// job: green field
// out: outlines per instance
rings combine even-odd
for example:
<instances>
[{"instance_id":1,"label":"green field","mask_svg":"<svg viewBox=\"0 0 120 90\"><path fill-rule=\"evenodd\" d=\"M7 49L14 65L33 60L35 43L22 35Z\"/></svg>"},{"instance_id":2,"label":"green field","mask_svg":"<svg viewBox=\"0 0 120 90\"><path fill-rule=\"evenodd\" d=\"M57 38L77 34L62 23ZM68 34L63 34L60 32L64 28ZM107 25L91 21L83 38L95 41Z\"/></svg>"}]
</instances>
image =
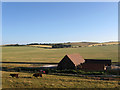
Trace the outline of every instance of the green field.
<instances>
[{"instance_id":1,"label":"green field","mask_svg":"<svg viewBox=\"0 0 120 90\"><path fill-rule=\"evenodd\" d=\"M6 47L2 47L2 61L15 62L49 62L53 63L51 62L56 62L58 63L66 54L77 53L78 53L86 59L111 59L113 63L118 61L118 46L116 45L110 45L108 46L102 46L88 47L72 48L66 48L52 49L48 49L33 47L26 46L22 46L14 47L16 46Z\"/></svg>"},{"instance_id":2,"label":"green field","mask_svg":"<svg viewBox=\"0 0 120 90\"><path fill-rule=\"evenodd\" d=\"M64 76L50 75L44 74L42 78L40 77L37 78L33 77L31 73L27 73L13 72L2 72L2 79L3 77L2 83L2 87L5 88L120 88L119 84L118 86L118 81L111 81L97 80L89 79L85 79L81 77L68 76ZM19 73L19 78L13 78L8 75L11 73Z\"/></svg>"}]
</instances>

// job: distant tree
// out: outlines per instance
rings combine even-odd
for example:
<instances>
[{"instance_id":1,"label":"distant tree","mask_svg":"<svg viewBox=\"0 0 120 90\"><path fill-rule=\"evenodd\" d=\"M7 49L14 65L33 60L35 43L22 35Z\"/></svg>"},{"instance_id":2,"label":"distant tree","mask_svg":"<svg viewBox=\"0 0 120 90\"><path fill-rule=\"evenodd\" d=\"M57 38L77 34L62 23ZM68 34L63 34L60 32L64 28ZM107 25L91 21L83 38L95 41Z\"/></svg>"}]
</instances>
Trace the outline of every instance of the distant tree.
<instances>
[{"instance_id":1,"label":"distant tree","mask_svg":"<svg viewBox=\"0 0 120 90\"><path fill-rule=\"evenodd\" d=\"M52 48L67 48L72 46L70 45L58 44L54 44L53 46L52 44Z\"/></svg>"},{"instance_id":2,"label":"distant tree","mask_svg":"<svg viewBox=\"0 0 120 90\"><path fill-rule=\"evenodd\" d=\"M66 42L69 43L71 42Z\"/></svg>"}]
</instances>

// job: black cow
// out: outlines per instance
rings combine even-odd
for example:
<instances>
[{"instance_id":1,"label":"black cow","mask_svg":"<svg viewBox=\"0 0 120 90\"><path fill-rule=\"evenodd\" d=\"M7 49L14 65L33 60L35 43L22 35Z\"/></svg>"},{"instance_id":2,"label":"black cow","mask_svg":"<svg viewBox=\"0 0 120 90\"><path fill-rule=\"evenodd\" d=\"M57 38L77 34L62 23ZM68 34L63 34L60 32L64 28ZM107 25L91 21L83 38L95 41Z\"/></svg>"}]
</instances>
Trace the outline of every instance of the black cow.
<instances>
[{"instance_id":1,"label":"black cow","mask_svg":"<svg viewBox=\"0 0 120 90\"><path fill-rule=\"evenodd\" d=\"M10 74L10 76L18 78L18 74Z\"/></svg>"}]
</instances>

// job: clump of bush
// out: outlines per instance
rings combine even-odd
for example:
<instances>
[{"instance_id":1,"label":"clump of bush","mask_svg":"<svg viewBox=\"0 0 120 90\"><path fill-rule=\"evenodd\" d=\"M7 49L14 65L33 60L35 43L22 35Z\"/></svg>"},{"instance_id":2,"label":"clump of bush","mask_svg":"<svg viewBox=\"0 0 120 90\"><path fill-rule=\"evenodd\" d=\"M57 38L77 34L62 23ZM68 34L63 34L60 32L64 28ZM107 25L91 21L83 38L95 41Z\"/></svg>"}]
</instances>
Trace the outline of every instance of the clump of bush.
<instances>
[{"instance_id":1,"label":"clump of bush","mask_svg":"<svg viewBox=\"0 0 120 90\"><path fill-rule=\"evenodd\" d=\"M77 71L75 70L56 70L57 73L66 73L73 74L77 74Z\"/></svg>"},{"instance_id":2,"label":"clump of bush","mask_svg":"<svg viewBox=\"0 0 120 90\"><path fill-rule=\"evenodd\" d=\"M103 72L86 72L85 75L103 75L105 73Z\"/></svg>"},{"instance_id":3,"label":"clump of bush","mask_svg":"<svg viewBox=\"0 0 120 90\"><path fill-rule=\"evenodd\" d=\"M77 70L77 74L82 74L82 75L86 73L86 72L81 70Z\"/></svg>"},{"instance_id":4,"label":"clump of bush","mask_svg":"<svg viewBox=\"0 0 120 90\"><path fill-rule=\"evenodd\" d=\"M88 72L80 70L70 70L66 69L68 70L64 70L50 69L46 69L45 72L46 70L46 74L55 73L63 73L70 74L74 74L87 75L104 75L106 73L101 71L97 72L91 72L93 71L89 72Z\"/></svg>"},{"instance_id":5,"label":"clump of bush","mask_svg":"<svg viewBox=\"0 0 120 90\"><path fill-rule=\"evenodd\" d=\"M108 75L120 75L120 71L118 70L107 70L106 73Z\"/></svg>"},{"instance_id":6,"label":"clump of bush","mask_svg":"<svg viewBox=\"0 0 120 90\"><path fill-rule=\"evenodd\" d=\"M16 68L2 67L2 70L7 71L21 72L29 72L34 73L40 71L41 69L45 71L46 74L57 73L73 74L84 75L120 75L119 71L118 70L114 70L100 71L89 71L77 70L79 69L75 70L68 70L70 69L62 70L57 70L56 68L50 69L51 68L44 69L36 67L35 68L23 67Z\"/></svg>"},{"instance_id":7,"label":"clump of bush","mask_svg":"<svg viewBox=\"0 0 120 90\"><path fill-rule=\"evenodd\" d=\"M92 71L91 72L87 72L80 70L79 71L78 69L77 74L88 75L103 75L105 73L101 71L96 72Z\"/></svg>"},{"instance_id":8,"label":"clump of bush","mask_svg":"<svg viewBox=\"0 0 120 90\"><path fill-rule=\"evenodd\" d=\"M63 70L51 69L45 69L46 74L55 73L66 73L73 74L77 74L77 71L75 70Z\"/></svg>"}]
</instances>

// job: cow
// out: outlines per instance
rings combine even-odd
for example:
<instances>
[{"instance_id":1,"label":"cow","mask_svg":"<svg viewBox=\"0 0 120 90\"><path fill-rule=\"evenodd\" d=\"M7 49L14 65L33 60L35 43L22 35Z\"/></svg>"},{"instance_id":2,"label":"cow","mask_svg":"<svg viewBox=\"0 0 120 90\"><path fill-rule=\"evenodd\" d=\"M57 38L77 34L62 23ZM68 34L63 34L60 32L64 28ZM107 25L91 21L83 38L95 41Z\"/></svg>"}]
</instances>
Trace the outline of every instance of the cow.
<instances>
[{"instance_id":1,"label":"cow","mask_svg":"<svg viewBox=\"0 0 120 90\"><path fill-rule=\"evenodd\" d=\"M10 76L18 78L18 74L10 74Z\"/></svg>"},{"instance_id":2,"label":"cow","mask_svg":"<svg viewBox=\"0 0 120 90\"><path fill-rule=\"evenodd\" d=\"M38 76L42 77L42 74L40 73L36 73L32 75L35 77L40 77Z\"/></svg>"}]
</instances>

